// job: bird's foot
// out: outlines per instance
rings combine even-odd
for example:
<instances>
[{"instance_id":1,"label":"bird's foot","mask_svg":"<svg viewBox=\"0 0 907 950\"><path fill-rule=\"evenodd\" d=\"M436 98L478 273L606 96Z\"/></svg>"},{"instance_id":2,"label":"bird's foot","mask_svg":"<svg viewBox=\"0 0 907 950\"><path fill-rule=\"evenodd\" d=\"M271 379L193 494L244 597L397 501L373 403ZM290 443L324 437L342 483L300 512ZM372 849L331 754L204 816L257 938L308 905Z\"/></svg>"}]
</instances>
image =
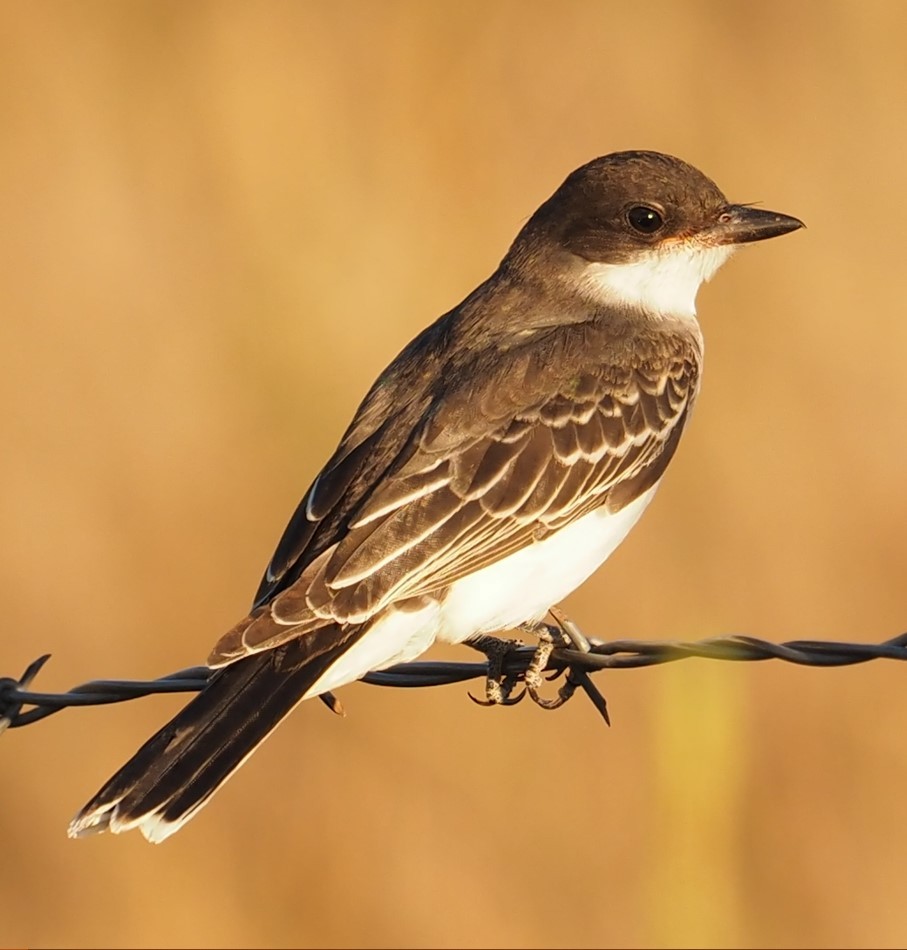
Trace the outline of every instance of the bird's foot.
<instances>
[{"instance_id":1,"label":"bird's foot","mask_svg":"<svg viewBox=\"0 0 907 950\"><path fill-rule=\"evenodd\" d=\"M516 705L524 698L525 689L513 697L512 692L518 681L518 675L503 672L504 657L515 648L521 646L520 643L485 635L478 635L463 642L486 655L488 669L485 686L485 699L480 699L468 692L469 697L477 704L483 706L509 706Z\"/></svg>"},{"instance_id":2,"label":"bird's foot","mask_svg":"<svg viewBox=\"0 0 907 950\"><path fill-rule=\"evenodd\" d=\"M556 669L548 676L544 675L556 646L570 644L569 638L565 637L559 626L539 623L536 627L522 629L531 630L539 640L539 644L524 675L526 691L534 703L541 708L548 710L558 709L571 698L577 685L571 676L572 668L567 668L567 675L556 696L552 698L543 697L540 691L544 682L554 680L560 677L564 671Z\"/></svg>"},{"instance_id":3,"label":"bird's foot","mask_svg":"<svg viewBox=\"0 0 907 950\"><path fill-rule=\"evenodd\" d=\"M582 688L606 722L610 726L606 700L594 684L586 671L576 664L567 664L565 678L556 696L550 699L543 697L540 691L543 681L557 679L564 670L556 670L547 679L543 675L554 649L559 645L584 653L590 652L590 643L576 624L557 607L553 607L549 612L555 623L551 624L541 623L531 628L524 628L536 634L540 642L525 675L526 691L535 704L546 710L559 709L575 694L577 688Z\"/></svg>"},{"instance_id":4,"label":"bird's foot","mask_svg":"<svg viewBox=\"0 0 907 950\"><path fill-rule=\"evenodd\" d=\"M504 673L504 660L510 652L523 648L523 643L486 635L477 635L463 642L486 655L488 667L485 688L485 699L480 699L469 693L470 698L479 705L486 706L502 705L507 706L518 704L527 693L536 705L547 710L559 709L581 688L587 695L606 723L610 725L606 700L579 663L559 662L549 676L545 674L554 651L559 647L583 653L591 651L590 643L576 624L557 607L550 610L554 624L538 623L520 628L538 637L539 643L524 673ZM549 699L540 694L543 682L557 679L563 675L564 679L555 697ZM514 696L512 692L521 678L526 688Z\"/></svg>"}]
</instances>

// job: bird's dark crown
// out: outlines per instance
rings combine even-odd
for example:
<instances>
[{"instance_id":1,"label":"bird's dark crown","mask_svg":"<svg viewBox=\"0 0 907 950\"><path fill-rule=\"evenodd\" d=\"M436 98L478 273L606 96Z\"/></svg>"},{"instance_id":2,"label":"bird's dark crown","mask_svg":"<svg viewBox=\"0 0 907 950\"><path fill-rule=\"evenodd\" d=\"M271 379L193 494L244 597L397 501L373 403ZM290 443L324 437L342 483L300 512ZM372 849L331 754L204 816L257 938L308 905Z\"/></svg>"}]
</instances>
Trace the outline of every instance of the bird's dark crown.
<instances>
[{"instance_id":1,"label":"bird's dark crown","mask_svg":"<svg viewBox=\"0 0 907 950\"><path fill-rule=\"evenodd\" d=\"M693 166L672 156L652 151L623 151L597 158L576 169L528 221L514 243L510 256L517 258L526 253L535 256L541 245L560 249L590 261L622 262L633 258L639 251L656 246L668 239L686 237L712 226L729 204L714 182Z\"/></svg>"}]
</instances>

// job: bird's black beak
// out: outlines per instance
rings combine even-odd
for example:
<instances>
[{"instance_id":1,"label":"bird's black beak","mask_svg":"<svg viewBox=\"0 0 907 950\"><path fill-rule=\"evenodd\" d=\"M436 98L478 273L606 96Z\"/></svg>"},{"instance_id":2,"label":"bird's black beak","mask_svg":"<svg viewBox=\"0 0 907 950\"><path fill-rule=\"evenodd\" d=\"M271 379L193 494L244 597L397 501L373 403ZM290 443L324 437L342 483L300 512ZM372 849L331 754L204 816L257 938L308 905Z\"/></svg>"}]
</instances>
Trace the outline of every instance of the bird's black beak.
<instances>
[{"instance_id":1,"label":"bird's black beak","mask_svg":"<svg viewBox=\"0 0 907 950\"><path fill-rule=\"evenodd\" d=\"M711 231L718 244L742 244L772 238L805 227L803 222L794 217L745 205L729 205L720 216L717 223Z\"/></svg>"}]
</instances>

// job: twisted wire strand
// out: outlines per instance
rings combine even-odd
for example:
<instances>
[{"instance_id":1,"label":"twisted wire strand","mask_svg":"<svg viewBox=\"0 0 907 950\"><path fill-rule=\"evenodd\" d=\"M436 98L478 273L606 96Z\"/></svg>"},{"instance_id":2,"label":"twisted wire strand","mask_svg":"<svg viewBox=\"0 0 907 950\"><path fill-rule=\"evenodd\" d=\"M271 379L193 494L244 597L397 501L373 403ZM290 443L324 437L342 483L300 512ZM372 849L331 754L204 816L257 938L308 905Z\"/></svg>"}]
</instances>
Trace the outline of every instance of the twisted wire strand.
<instances>
[{"instance_id":1,"label":"twisted wire strand","mask_svg":"<svg viewBox=\"0 0 907 950\"><path fill-rule=\"evenodd\" d=\"M587 675L607 669L639 668L696 657L715 660L739 662L776 659L804 666L833 667L857 664L880 659L907 661L907 633L877 644L808 640L775 643L746 636L734 635L695 641L588 640L589 651L559 647L553 651L544 670L555 678L566 671L574 686L581 684L600 712L607 719L603 698L591 686ZM32 724L66 708L123 702L153 694L201 691L213 672L205 666L191 667L154 680L92 680L63 693L35 692L28 688L51 655L36 658L19 678L0 678L0 731ZM454 684L488 676L488 662L415 661L366 675L364 682L384 687L414 688ZM527 673L536 650L532 647L509 643L502 664L502 675L518 681Z\"/></svg>"}]
</instances>

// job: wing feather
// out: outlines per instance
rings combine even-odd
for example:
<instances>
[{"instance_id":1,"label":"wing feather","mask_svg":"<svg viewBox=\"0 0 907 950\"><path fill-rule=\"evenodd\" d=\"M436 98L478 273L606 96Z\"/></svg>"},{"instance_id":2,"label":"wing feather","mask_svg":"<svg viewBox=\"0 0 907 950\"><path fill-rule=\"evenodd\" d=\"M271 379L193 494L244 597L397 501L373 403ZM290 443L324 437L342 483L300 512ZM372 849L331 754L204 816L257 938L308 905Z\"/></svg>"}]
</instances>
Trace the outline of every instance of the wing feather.
<instances>
[{"instance_id":1,"label":"wing feather","mask_svg":"<svg viewBox=\"0 0 907 950\"><path fill-rule=\"evenodd\" d=\"M588 344L588 331L553 335L551 347L538 346L512 355L484 352L488 364L458 375L420 371L418 393L397 412L387 392L371 395L358 415L340 448L297 511L261 589L258 607L245 631L232 631L211 655L214 663L273 646L328 622L362 624L390 603L427 596L441 597L451 583L565 526L602 504L616 511L658 480L674 451L698 389L699 342L693 335L653 336L631 372ZM384 416L369 401L382 403Z\"/></svg>"}]
</instances>

